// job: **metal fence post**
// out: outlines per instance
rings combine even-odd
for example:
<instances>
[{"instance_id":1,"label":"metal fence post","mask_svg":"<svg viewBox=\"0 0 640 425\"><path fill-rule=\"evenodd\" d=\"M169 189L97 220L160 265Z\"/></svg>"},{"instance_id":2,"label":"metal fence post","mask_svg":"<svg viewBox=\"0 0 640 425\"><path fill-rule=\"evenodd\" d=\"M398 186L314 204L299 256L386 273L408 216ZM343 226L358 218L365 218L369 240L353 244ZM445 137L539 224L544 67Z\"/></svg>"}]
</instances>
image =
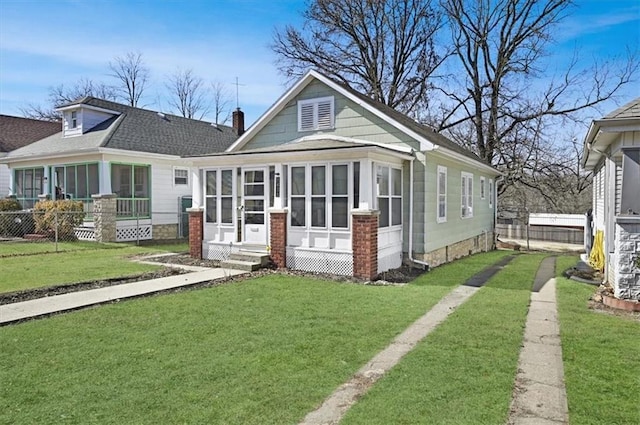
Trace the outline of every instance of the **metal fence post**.
<instances>
[{"instance_id":1,"label":"metal fence post","mask_svg":"<svg viewBox=\"0 0 640 425\"><path fill-rule=\"evenodd\" d=\"M58 210L56 210L58 209L54 210L54 221L55 245L55 252L58 252L58 241L59 231Z\"/></svg>"}]
</instances>

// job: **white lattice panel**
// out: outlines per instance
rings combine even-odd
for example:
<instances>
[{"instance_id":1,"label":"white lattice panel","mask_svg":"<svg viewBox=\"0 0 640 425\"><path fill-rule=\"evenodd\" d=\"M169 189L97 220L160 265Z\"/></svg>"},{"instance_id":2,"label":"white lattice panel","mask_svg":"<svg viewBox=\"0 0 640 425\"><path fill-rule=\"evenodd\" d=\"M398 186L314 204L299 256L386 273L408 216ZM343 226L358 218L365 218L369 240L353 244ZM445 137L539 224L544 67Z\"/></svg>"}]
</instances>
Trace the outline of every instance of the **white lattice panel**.
<instances>
[{"instance_id":1,"label":"white lattice panel","mask_svg":"<svg viewBox=\"0 0 640 425\"><path fill-rule=\"evenodd\" d=\"M378 253L378 273L380 273L393 269L401 267L402 263L402 245L395 245L397 246L392 246L381 249Z\"/></svg>"},{"instance_id":2,"label":"white lattice panel","mask_svg":"<svg viewBox=\"0 0 640 425\"><path fill-rule=\"evenodd\" d=\"M74 231L75 235L78 240L91 241L95 241L95 230L96 229L92 228L80 227L82 228L75 228Z\"/></svg>"},{"instance_id":3,"label":"white lattice panel","mask_svg":"<svg viewBox=\"0 0 640 425\"><path fill-rule=\"evenodd\" d=\"M133 226L117 227L116 232L116 241L121 242L127 241L146 240L152 239L152 225L140 225L139 227Z\"/></svg>"},{"instance_id":4,"label":"white lattice panel","mask_svg":"<svg viewBox=\"0 0 640 425\"><path fill-rule=\"evenodd\" d=\"M203 259L223 261L228 259L232 251L232 247L228 244L205 244L203 247Z\"/></svg>"},{"instance_id":5,"label":"white lattice panel","mask_svg":"<svg viewBox=\"0 0 640 425\"><path fill-rule=\"evenodd\" d=\"M287 248L287 268L319 273L324 273L349 276L353 275L353 258L352 253L348 252L323 251L313 250L308 250L297 248Z\"/></svg>"}]
</instances>

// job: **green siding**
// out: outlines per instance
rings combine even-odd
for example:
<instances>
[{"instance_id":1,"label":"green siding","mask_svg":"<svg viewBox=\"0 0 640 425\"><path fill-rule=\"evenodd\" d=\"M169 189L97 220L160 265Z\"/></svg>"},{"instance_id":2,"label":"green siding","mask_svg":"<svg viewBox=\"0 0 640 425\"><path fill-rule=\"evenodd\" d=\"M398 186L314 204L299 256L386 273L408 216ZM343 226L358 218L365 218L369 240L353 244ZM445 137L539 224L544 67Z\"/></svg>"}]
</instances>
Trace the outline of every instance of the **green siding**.
<instances>
[{"instance_id":1,"label":"green siding","mask_svg":"<svg viewBox=\"0 0 640 425\"><path fill-rule=\"evenodd\" d=\"M442 156L434 153L428 155L427 159L425 187L426 187L425 198L427 207L425 213L425 220L426 238L425 251L428 252L477 235L485 231L492 231L493 227L495 205L490 209L489 204L489 180L493 179L495 191L495 176L491 176L468 165L453 161ZM438 165L447 167L447 221L443 223L437 223L437 169ZM462 219L461 214L461 171L473 174L473 217ZM480 198L480 176L485 176L485 199Z\"/></svg>"}]
</instances>

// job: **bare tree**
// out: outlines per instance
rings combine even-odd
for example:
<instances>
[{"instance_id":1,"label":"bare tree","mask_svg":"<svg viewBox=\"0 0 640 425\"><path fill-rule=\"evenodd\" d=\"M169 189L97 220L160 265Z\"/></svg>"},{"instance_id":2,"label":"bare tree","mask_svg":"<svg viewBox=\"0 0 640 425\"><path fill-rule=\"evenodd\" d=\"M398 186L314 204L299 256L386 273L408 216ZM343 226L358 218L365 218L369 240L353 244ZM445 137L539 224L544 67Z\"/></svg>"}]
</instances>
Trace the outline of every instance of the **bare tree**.
<instances>
[{"instance_id":1,"label":"bare tree","mask_svg":"<svg viewBox=\"0 0 640 425\"><path fill-rule=\"evenodd\" d=\"M113 61L109 62L110 76L114 78L119 82L116 88L119 98L131 106L137 107L148 82L150 73L148 68L144 64L141 53L128 52L123 56L115 57Z\"/></svg>"},{"instance_id":2,"label":"bare tree","mask_svg":"<svg viewBox=\"0 0 640 425\"><path fill-rule=\"evenodd\" d=\"M231 114L231 108L232 96L225 84L215 80L211 85L211 94L213 102L213 112L216 125L217 124L224 124L229 121Z\"/></svg>"},{"instance_id":3,"label":"bare tree","mask_svg":"<svg viewBox=\"0 0 640 425\"><path fill-rule=\"evenodd\" d=\"M518 161L524 164L539 153L537 149L546 149L551 140L542 137L548 129L565 121L575 119L577 113L595 107L614 97L633 80L638 64L637 58L633 53L622 63L611 61L595 65L588 69L576 70L577 56L560 78L551 78L542 72L541 63L550 45L556 27L569 12L572 4L571 0L444 0L443 5L449 21L455 52L454 56L460 67L462 78L452 79L449 87L438 87L447 100L438 112L438 117L437 128L449 131L455 137L455 128L462 126L470 131L471 147L484 161L514 174L509 176L513 181L518 179L517 173L525 172L517 166Z\"/></svg>"},{"instance_id":4,"label":"bare tree","mask_svg":"<svg viewBox=\"0 0 640 425\"><path fill-rule=\"evenodd\" d=\"M49 88L48 98L48 102L50 106L44 107L40 105L30 104L25 107L20 109L23 116L30 118L52 121L61 121L61 116L55 109L61 106L78 100L88 96L109 100L116 100L116 92L114 87L88 79L82 78L75 84L71 86L66 86L63 84Z\"/></svg>"},{"instance_id":5,"label":"bare tree","mask_svg":"<svg viewBox=\"0 0 640 425\"><path fill-rule=\"evenodd\" d=\"M166 86L169 91L170 98L167 100L183 117L194 119L201 119L209 110L209 106L206 101L207 91L201 78L194 75L192 69L187 70L178 70L173 74L169 76Z\"/></svg>"},{"instance_id":6,"label":"bare tree","mask_svg":"<svg viewBox=\"0 0 640 425\"><path fill-rule=\"evenodd\" d=\"M429 0L313 0L304 14L305 23L302 31L288 25L283 31L276 31L271 46L278 58L278 69L289 78L300 77L308 68L315 68L348 86L394 108L410 113L424 98L429 86L429 79L447 54L438 54L434 42L434 38L442 23L441 15Z\"/></svg>"}]
</instances>

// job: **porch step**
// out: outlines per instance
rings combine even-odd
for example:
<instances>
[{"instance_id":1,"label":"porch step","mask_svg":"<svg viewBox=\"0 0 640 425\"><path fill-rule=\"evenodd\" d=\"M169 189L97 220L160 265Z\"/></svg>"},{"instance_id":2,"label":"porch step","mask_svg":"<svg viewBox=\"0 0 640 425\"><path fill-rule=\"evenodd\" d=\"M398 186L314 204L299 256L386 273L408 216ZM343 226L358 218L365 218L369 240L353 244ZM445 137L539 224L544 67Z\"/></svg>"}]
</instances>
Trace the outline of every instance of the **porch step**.
<instances>
[{"instance_id":1,"label":"porch step","mask_svg":"<svg viewBox=\"0 0 640 425\"><path fill-rule=\"evenodd\" d=\"M249 271L253 271L257 270L261 268L261 266L259 262L246 261L229 259L220 263L220 268L226 268L238 270Z\"/></svg>"},{"instance_id":2,"label":"porch step","mask_svg":"<svg viewBox=\"0 0 640 425\"><path fill-rule=\"evenodd\" d=\"M247 271L254 271L267 266L269 263L269 255L262 253L241 251L239 252L231 253L229 259L221 262L221 267Z\"/></svg>"}]
</instances>

